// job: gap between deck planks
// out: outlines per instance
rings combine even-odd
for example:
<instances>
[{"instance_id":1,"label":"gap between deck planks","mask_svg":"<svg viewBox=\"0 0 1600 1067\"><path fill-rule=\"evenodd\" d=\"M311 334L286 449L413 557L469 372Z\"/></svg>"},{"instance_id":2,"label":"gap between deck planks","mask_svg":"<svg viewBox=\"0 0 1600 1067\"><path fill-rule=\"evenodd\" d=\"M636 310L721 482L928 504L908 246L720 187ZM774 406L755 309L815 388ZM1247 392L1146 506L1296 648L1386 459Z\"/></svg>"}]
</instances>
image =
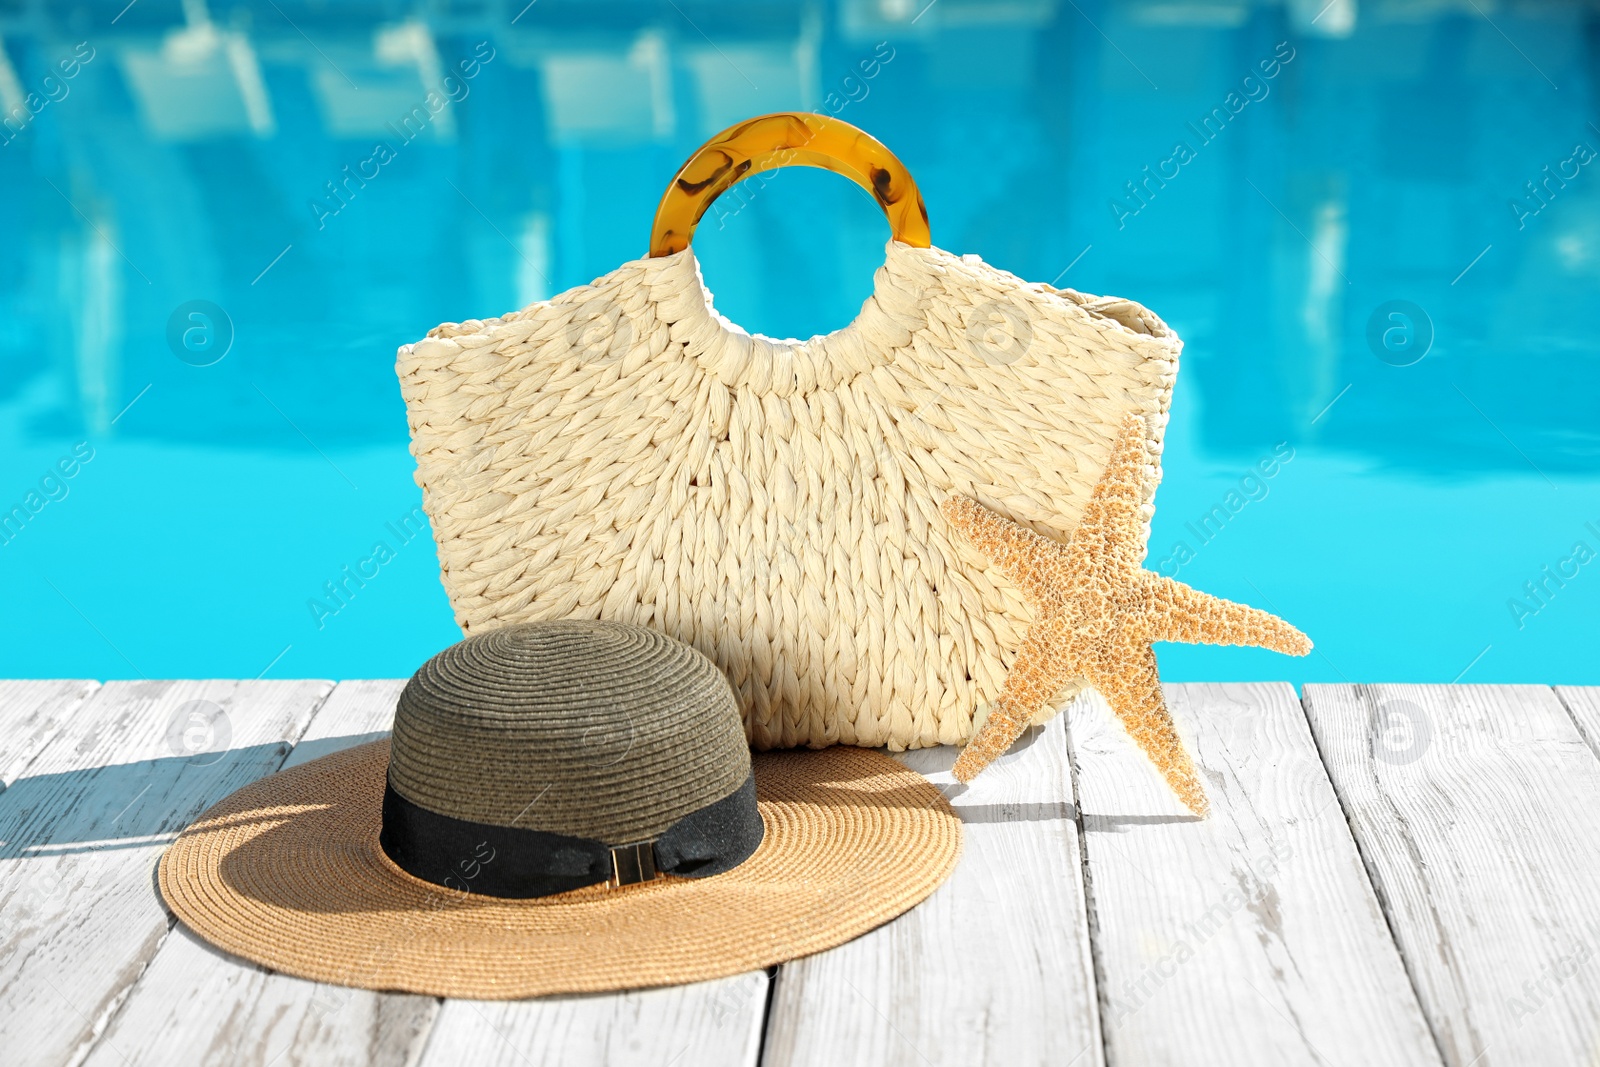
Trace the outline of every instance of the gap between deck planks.
<instances>
[{"instance_id":1,"label":"gap between deck planks","mask_svg":"<svg viewBox=\"0 0 1600 1067\"><path fill-rule=\"evenodd\" d=\"M115 682L92 689L41 745L11 731L12 719L26 716L26 704L0 705L0 767L15 763L14 743L35 751L0 797L0 1024L0 1044L8 1062L71 1063L84 1055L169 932L169 918L152 886L153 867L170 836L230 791L276 768L332 686L322 682L138 682ZM193 722L210 723L220 751L209 752L188 733Z\"/></svg>"},{"instance_id":2,"label":"gap between deck planks","mask_svg":"<svg viewBox=\"0 0 1600 1067\"><path fill-rule=\"evenodd\" d=\"M432 997L379 993L311 982L271 972L211 946L178 924L134 984L87 1059L88 1065L157 1065L206 1063L261 1066L317 1063L411 1063L436 1014L439 1002ZM394 704L404 681L346 681L333 690L283 764L285 768L386 734L392 725Z\"/></svg>"},{"instance_id":3,"label":"gap between deck planks","mask_svg":"<svg viewBox=\"0 0 1600 1067\"><path fill-rule=\"evenodd\" d=\"M1165 695L1211 799L1211 816L1199 821L1183 808L1096 694L1086 694L1069 707L1084 823L1108 1059L1112 1064L1428 1064L1439 1060L1291 686L1274 684L1168 684Z\"/></svg>"},{"instance_id":4,"label":"gap between deck planks","mask_svg":"<svg viewBox=\"0 0 1600 1067\"><path fill-rule=\"evenodd\" d=\"M1521 685L1307 685L1304 706L1445 1060L1454 1067L1542 1064L1593 1064L1600 1055L1600 760L1591 746L1600 736L1600 690Z\"/></svg>"},{"instance_id":5,"label":"gap between deck planks","mask_svg":"<svg viewBox=\"0 0 1600 1067\"><path fill-rule=\"evenodd\" d=\"M937 783L964 820L964 856L952 878L916 909L844 946L785 965L779 970L763 1063L772 1067L825 1067L853 1063L902 1067L924 1065L1101 1064L1102 1045L1080 864L1080 842L1065 743L1065 721L1058 716L1021 748L1004 755L967 787L956 784L949 772L957 752L948 748L903 753L898 759Z\"/></svg>"}]
</instances>

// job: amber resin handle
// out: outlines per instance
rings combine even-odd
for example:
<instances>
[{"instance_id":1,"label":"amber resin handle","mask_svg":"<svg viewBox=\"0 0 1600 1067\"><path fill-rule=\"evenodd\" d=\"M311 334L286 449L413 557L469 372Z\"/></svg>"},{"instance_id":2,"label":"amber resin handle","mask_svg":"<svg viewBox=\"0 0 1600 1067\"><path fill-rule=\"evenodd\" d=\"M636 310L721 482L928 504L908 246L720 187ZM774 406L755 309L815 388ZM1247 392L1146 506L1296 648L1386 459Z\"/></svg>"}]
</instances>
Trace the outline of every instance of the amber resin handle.
<instances>
[{"instance_id":1,"label":"amber resin handle","mask_svg":"<svg viewBox=\"0 0 1600 1067\"><path fill-rule=\"evenodd\" d=\"M685 250L700 219L717 197L742 179L759 172L794 165L818 167L846 175L873 195L889 219L893 239L914 247L929 248L930 234L926 210L915 183L902 163L879 141L848 123L816 114L787 112L752 118L721 132L696 151L677 173L659 204L652 229L650 257L661 257Z\"/></svg>"}]
</instances>

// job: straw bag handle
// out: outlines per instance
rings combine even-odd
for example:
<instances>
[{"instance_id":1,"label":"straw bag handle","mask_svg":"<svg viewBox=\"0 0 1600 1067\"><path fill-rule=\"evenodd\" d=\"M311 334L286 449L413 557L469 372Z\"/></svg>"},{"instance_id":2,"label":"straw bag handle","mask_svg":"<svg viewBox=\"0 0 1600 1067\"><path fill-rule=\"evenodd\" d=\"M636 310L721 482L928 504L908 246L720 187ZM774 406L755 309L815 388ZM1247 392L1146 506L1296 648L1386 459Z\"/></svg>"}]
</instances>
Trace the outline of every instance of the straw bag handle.
<instances>
[{"instance_id":1,"label":"straw bag handle","mask_svg":"<svg viewBox=\"0 0 1600 1067\"><path fill-rule=\"evenodd\" d=\"M931 241L926 210L915 183L902 163L881 142L846 122L813 113L784 112L750 119L724 130L698 149L679 170L660 202L653 224L649 257L669 256L687 248L697 223L716 198L739 181L760 172L790 165L816 166L848 176L874 196L888 218L894 240L919 248L929 247Z\"/></svg>"}]
</instances>

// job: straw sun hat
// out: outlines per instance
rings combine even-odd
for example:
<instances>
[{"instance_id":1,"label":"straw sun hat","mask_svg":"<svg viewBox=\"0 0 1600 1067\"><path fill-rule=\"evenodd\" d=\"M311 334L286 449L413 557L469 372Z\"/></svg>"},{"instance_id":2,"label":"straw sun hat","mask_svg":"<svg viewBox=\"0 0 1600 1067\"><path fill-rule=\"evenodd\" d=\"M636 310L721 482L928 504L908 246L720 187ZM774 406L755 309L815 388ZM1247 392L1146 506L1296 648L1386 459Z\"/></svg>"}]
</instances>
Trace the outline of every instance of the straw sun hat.
<instances>
[{"instance_id":1,"label":"straw sun hat","mask_svg":"<svg viewBox=\"0 0 1600 1067\"><path fill-rule=\"evenodd\" d=\"M343 985L472 998L505 998L681 983L737 974L836 946L904 912L929 895L952 871L961 847L960 821L935 787L881 753L855 748L750 755L731 687L713 662L685 644L641 626L568 620L507 627L465 640L428 661L398 699L393 737L335 753L252 783L203 814L162 856L160 890L177 917L217 946L281 972Z\"/></svg>"}]
</instances>

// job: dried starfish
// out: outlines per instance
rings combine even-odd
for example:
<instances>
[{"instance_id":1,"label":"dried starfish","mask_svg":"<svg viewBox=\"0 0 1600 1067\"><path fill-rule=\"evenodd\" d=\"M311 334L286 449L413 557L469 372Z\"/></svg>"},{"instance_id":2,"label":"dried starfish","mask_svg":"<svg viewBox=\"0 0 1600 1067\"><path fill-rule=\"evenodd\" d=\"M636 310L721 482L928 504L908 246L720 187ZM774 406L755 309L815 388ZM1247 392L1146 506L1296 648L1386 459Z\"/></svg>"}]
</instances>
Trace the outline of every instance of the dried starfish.
<instances>
[{"instance_id":1,"label":"dried starfish","mask_svg":"<svg viewBox=\"0 0 1600 1067\"><path fill-rule=\"evenodd\" d=\"M1145 466L1142 419L1130 414L1121 428L1106 467L1068 544L1058 543L1012 522L965 496L951 495L941 509L965 540L1015 583L1033 610L1034 619L987 718L954 765L955 778L967 782L1005 751L1069 680L1082 679L1097 689L1185 805L1198 816L1209 809L1205 794L1163 700L1152 641L1250 645L1298 655L1309 653L1312 642L1299 630L1269 613L1203 593L1170 578L1142 569L1143 541L1139 509Z\"/></svg>"}]
</instances>

